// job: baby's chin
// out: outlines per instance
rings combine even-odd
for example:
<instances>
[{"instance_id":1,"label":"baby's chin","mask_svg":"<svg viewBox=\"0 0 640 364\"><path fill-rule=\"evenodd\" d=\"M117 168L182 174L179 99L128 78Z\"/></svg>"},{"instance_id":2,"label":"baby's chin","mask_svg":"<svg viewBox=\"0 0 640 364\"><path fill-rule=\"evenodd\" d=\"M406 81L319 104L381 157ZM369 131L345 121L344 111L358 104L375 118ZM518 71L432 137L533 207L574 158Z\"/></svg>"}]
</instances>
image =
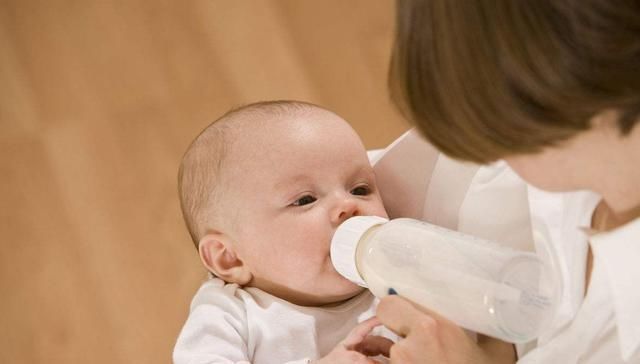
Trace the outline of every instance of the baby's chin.
<instances>
[{"instance_id":1,"label":"baby's chin","mask_svg":"<svg viewBox=\"0 0 640 364\"><path fill-rule=\"evenodd\" d=\"M291 303L301 306L328 307L336 306L357 296L363 292L365 288L356 285L348 290L343 289L326 292L322 295L298 292L289 292L287 294L268 292Z\"/></svg>"},{"instance_id":2,"label":"baby's chin","mask_svg":"<svg viewBox=\"0 0 640 364\"><path fill-rule=\"evenodd\" d=\"M336 297L332 302L337 302L346 300L355 296L361 293L361 292L366 289L362 287L344 277L338 273L331 264L330 271L331 269L332 281L331 286L335 287L334 293Z\"/></svg>"},{"instance_id":3,"label":"baby's chin","mask_svg":"<svg viewBox=\"0 0 640 364\"><path fill-rule=\"evenodd\" d=\"M324 288L318 287L320 291L326 292L320 296L315 296L315 305L320 306L327 306L339 304L351 299L365 291L366 289L340 276L340 280L332 280L329 289L326 285Z\"/></svg>"},{"instance_id":4,"label":"baby's chin","mask_svg":"<svg viewBox=\"0 0 640 364\"><path fill-rule=\"evenodd\" d=\"M347 299L355 296L359 294L366 289L367 288L365 288L354 283L350 281L345 278L341 277L343 280L340 292L340 297L345 297L342 299Z\"/></svg>"},{"instance_id":5,"label":"baby's chin","mask_svg":"<svg viewBox=\"0 0 640 364\"><path fill-rule=\"evenodd\" d=\"M334 296L330 298L327 298L326 302L322 303L321 306L325 307L329 307L338 305L343 303L363 293L366 289L363 287L355 285L352 290L346 293L339 295Z\"/></svg>"}]
</instances>

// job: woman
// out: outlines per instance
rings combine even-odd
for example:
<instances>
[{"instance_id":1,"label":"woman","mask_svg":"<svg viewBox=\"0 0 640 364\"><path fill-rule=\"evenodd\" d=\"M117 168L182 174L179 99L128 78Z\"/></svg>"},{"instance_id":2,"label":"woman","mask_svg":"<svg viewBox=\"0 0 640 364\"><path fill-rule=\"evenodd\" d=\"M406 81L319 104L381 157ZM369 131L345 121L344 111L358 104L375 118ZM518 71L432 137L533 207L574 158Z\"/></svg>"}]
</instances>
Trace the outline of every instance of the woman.
<instances>
[{"instance_id":1,"label":"woman","mask_svg":"<svg viewBox=\"0 0 640 364\"><path fill-rule=\"evenodd\" d=\"M397 32L390 78L394 98L400 107L434 145L453 158L485 163L502 158L530 184L548 191L590 190L597 194L598 201L592 203L592 197L566 199L565 215L586 216L592 230L590 234L580 234L578 218L564 228L569 241L555 241L554 246L566 260L572 260L569 289L581 293L575 309L565 322L558 322L538 340L537 347L518 358L512 346L485 337L473 342L455 325L432 312L417 308L397 296L383 299L377 313L383 323L405 338L391 348L391 362L409 363L640 363L640 294L635 287L640 278L640 158L640 114L640 1L582 0L490 1L442 0L401 1L397 5Z\"/></svg>"}]
</instances>

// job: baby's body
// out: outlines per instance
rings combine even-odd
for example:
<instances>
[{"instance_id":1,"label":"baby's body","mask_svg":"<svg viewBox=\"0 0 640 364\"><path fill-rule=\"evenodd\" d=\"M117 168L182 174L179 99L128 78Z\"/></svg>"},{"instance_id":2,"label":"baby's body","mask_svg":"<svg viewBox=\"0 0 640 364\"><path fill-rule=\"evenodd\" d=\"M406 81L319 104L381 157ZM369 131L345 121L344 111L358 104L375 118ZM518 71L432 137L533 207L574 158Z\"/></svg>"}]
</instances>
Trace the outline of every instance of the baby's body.
<instances>
[{"instance_id":1,"label":"baby's body","mask_svg":"<svg viewBox=\"0 0 640 364\"><path fill-rule=\"evenodd\" d=\"M346 338L354 327L374 315L375 305L374 298L368 290L342 303L330 307L298 306L253 287L241 288L236 284L228 284L216 277L202 285L192 302L191 312L175 347L174 356L175 363L270 363L279 364L308 363L315 358L319 358L328 354ZM380 327L376 327L370 334L392 337Z\"/></svg>"},{"instance_id":2,"label":"baby's body","mask_svg":"<svg viewBox=\"0 0 640 364\"><path fill-rule=\"evenodd\" d=\"M266 102L247 106L229 113L205 129L193 142L184 156L179 175L180 193L184 216L203 263L216 277L203 284L192 303L191 313L174 349L174 363L266 363L307 362L318 359L318 363L370 362L368 357L387 352L391 341L370 334L378 324L376 319L365 320L373 315L376 302L369 292L340 276L333 267L329 254L330 240L339 224L351 216L360 215L387 216L375 184L375 177L362 142L350 126L335 114L310 104L295 102Z\"/></svg>"}]
</instances>

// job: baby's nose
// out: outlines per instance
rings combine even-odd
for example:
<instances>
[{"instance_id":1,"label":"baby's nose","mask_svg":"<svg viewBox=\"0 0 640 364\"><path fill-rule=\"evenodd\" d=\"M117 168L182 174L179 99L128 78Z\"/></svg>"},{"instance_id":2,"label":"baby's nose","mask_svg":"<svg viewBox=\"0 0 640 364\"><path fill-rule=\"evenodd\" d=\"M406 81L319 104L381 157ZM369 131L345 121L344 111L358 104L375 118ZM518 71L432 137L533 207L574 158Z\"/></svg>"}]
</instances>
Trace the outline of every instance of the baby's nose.
<instances>
[{"instance_id":1,"label":"baby's nose","mask_svg":"<svg viewBox=\"0 0 640 364\"><path fill-rule=\"evenodd\" d=\"M349 195L348 197L344 197L339 200L334 208L332 212L332 219L334 223L339 224L343 222L347 219L351 217L359 215L358 203L356 199Z\"/></svg>"}]
</instances>

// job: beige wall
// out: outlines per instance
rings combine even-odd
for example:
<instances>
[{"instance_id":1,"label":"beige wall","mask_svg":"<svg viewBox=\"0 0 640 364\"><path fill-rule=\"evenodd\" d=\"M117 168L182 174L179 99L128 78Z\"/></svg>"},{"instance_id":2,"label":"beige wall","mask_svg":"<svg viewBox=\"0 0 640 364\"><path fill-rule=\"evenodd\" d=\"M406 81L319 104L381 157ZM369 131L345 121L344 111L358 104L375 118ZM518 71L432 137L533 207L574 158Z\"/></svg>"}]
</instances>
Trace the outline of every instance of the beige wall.
<instances>
[{"instance_id":1,"label":"beige wall","mask_svg":"<svg viewBox=\"0 0 640 364\"><path fill-rule=\"evenodd\" d=\"M230 107L257 100L288 98L302 99L325 105L349 120L370 148L385 146L407 128L389 102L386 89L386 74L392 31L392 0L337 0L241 0L152 1L134 0L88 1L55 0L5 0L0 2L0 217L0 363L169 363L174 339L185 318L191 296L205 276L181 222L176 194L175 177L178 161L188 142L200 129Z\"/></svg>"}]
</instances>

